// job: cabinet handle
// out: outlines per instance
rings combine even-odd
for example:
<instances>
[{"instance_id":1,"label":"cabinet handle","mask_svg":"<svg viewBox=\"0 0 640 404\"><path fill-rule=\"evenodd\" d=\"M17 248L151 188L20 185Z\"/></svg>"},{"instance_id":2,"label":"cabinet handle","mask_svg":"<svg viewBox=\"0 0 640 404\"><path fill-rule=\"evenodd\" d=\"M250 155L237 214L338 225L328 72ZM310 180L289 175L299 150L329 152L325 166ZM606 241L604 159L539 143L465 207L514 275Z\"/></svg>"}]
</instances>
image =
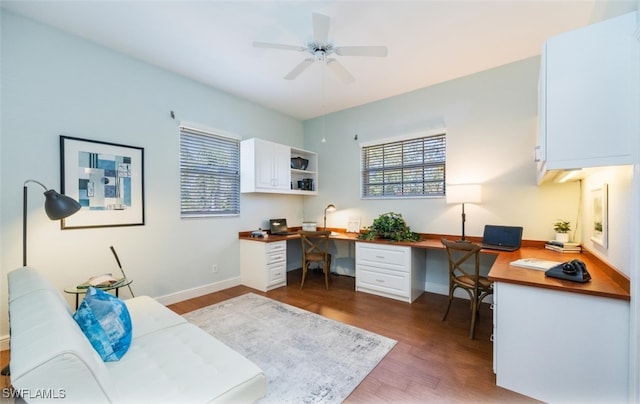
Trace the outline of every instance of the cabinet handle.
<instances>
[{"instance_id":1,"label":"cabinet handle","mask_svg":"<svg viewBox=\"0 0 640 404\"><path fill-rule=\"evenodd\" d=\"M384 280L376 279L376 282L381 283L385 283L385 281Z\"/></svg>"},{"instance_id":2,"label":"cabinet handle","mask_svg":"<svg viewBox=\"0 0 640 404\"><path fill-rule=\"evenodd\" d=\"M494 334L491 334L490 339L491 342L495 342L495 339Z\"/></svg>"},{"instance_id":3,"label":"cabinet handle","mask_svg":"<svg viewBox=\"0 0 640 404\"><path fill-rule=\"evenodd\" d=\"M376 255L376 258L381 259L385 259L385 257L383 256Z\"/></svg>"},{"instance_id":4,"label":"cabinet handle","mask_svg":"<svg viewBox=\"0 0 640 404\"><path fill-rule=\"evenodd\" d=\"M540 155L541 147L540 145L534 147L534 162L536 162L536 163L541 161Z\"/></svg>"},{"instance_id":5,"label":"cabinet handle","mask_svg":"<svg viewBox=\"0 0 640 404\"><path fill-rule=\"evenodd\" d=\"M493 302L490 306L490 309L493 310L495 309L495 305Z\"/></svg>"}]
</instances>

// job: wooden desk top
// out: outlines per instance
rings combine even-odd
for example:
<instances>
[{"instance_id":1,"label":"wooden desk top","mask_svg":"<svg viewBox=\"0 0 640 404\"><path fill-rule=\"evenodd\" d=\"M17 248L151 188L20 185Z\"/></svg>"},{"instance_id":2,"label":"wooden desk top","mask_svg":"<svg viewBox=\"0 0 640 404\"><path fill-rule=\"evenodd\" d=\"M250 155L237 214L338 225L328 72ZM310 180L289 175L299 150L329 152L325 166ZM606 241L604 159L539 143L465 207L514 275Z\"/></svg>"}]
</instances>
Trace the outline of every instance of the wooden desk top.
<instances>
[{"instance_id":1,"label":"wooden desk top","mask_svg":"<svg viewBox=\"0 0 640 404\"><path fill-rule=\"evenodd\" d=\"M523 245L519 250L512 252L507 252L492 250L482 250L483 254L495 255L496 259L489 272L489 278L494 281L590 295L630 301L630 282L628 278L587 251L578 254L572 253L561 253L548 250L544 248L545 241L523 241ZM546 277L543 271L511 266L509 263L522 258L532 258L563 262L578 258L584 262L592 278L589 282L581 283ZM439 239L444 238L455 240L459 236L430 234L422 234L422 240L415 242L394 242L393 245L408 246L413 248L434 249L443 250L443 246ZM343 229L328 229L333 231L331 238L337 240L367 242L383 244L390 244L388 240L376 240L370 241L358 239L356 233L345 233ZM239 232L239 239L263 242L272 242L298 239L299 235L279 236L270 235L264 238L250 238L250 232ZM470 242L481 242L480 237L469 237ZM292 227L292 231L299 230Z\"/></svg>"}]
</instances>

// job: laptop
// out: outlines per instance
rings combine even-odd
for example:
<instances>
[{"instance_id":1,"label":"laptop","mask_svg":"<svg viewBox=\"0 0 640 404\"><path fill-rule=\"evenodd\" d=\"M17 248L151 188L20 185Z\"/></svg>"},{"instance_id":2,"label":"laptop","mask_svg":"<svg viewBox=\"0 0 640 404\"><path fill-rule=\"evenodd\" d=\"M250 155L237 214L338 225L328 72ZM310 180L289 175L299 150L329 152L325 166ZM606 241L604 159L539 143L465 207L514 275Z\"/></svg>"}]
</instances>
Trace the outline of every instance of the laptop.
<instances>
[{"instance_id":1,"label":"laptop","mask_svg":"<svg viewBox=\"0 0 640 404\"><path fill-rule=\"evenodd\" d=\"M485 249L489 249L505 251L514 251L520 248L522 239L523 227L511 226L485 225L481 247Z\"/></svg>"},{"instance_id":2,"label":"laptop","mask_svg":"<svg viewBox=\"0 0 640 404\"><path fill-rule=\"evenodd\" d=\"M270 226L270 234L275 235L289 235L298 234L294 232L290 232L289 233L286 219L282 218L284 219L271 219L269 220Z\"/></svg>"}]
</instances>

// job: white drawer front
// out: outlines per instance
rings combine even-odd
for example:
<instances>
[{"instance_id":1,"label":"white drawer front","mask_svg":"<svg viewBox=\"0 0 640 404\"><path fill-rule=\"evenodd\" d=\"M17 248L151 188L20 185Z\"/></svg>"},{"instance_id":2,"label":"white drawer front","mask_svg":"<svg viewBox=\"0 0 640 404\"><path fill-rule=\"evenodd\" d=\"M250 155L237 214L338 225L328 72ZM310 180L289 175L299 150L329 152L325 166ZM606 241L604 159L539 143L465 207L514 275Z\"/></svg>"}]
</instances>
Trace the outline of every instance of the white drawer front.
<instances>
[{"instance_id":1,"label":"white drawer front","mask_svg":"<svg viewBox=\"0 0 640 404\"><path fill-rule=\"evenodd\" d=\"M362 288L407 297L410 295L410 281L407 274L394 271L382 271L378 268L373 268L362 265L358 265L356 269L356 276L357 290Z\"/></svg>"},{"instance_id":2,"label":"white drawer front","mask_svg":"<svg viewBox=\"0 0 640 404\"><path fill-rule=\"evenodd\" d=\"M366 265L398 271L409 273L410 270L411 260L411 252L410 247L394 246L387 246L375 244L363 243L357 243L356 252L356 259L358 264Z\"/></svg>"},{"instance_id":3,"label":"white drawer front","mask_svg":"<svg viewBox=\"0 0 640 404\"><path fill-rule=\"evenodd\" d=\"M286 277L286 266L283 264L277 264L273 265L269 265L267 268L268 274L268 284L270 285L284 281Z\"/></svg>"},{"instance_id":4,"label":"white drawer front","mask_svg":"<svg viewBox=\"0 0 640 404\"><path fill-rule=\"evenodd\" d=\"M279 252L275 251L277 252L271 252L266 255L266 263L267 265L279 263L286 262L286 251L284 252Z\"/></svg>"},{"instance_id":5,"label":"white drawer front","mask_svg":"<svg viewBox=\"0 0 640 404\"><path fill-rule=\"evenodd\" d=\"M266 242L266 246L265 250L267 254L274 252L285 252L286 254L286 242L284 241L277 241L279 242L267 243Z\"/></svg>"}]
</instances>

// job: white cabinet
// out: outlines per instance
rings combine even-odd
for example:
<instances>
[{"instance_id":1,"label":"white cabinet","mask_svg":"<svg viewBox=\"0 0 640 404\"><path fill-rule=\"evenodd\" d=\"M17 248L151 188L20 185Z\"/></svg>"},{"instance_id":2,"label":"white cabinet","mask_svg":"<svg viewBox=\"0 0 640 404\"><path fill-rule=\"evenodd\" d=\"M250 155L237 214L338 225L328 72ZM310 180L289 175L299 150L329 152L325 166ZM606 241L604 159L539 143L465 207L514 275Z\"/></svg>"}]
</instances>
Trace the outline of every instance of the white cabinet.
<instances>
[{"instance_id":1,"label":"white cabinet","mask_svg":"<svg viewBox=\"0 0 640 404\"><path fill-rule=\"evenodd\" d=\"M410 303L424 292L425 282L425 256L424 251L419 251L410 247L386 245L374 243L356 242L356 291L361 291L399 300Z\"/></svg>"},{"instance_id":2,"label":"white cabinet","mask_svg":"<svg viewBox=\"0 0 640 404\"><path fill-rule=\"evenodd\" d=\"M242 284L264 292L286 285L286 241L267 242L244 240L240 240L240 259L241 281Z\"/></svg>"},{"instance_id":3,"label":"white cabinet","mask_svg":"<svg viewBox=\"0 0 640 404\"><path fill-rule=\"evenodd\" d=\"M241 192L274 192L290 190L291 179L290 174L290 148L286 146L256 138L252 138L241 142Z\"/></svg>"},{"instance_id":4,"label":"white cabinet","mask_svg":"<svg viewBox=\"0 0 640 404\"><path fill-rule=\"evenodd\" d=\"M241 141L241 193L252 193L256 192L313 195L317 195L317 154L312 152L256 138ZM291 168L291 158L301 157L309 161L305 170ZM303 182L311 186L302 186Z\"/></svg>"},{"instance_id":5,"label":"white cabinet","mask_svg":"<svg viewBox=\"0 0 640 404\"><path fill-rule=\"evenodd\" d=\"M551 38L545 44L541 60L538 145L536 149L536 158L539 162L539 178L548 170L581 168L632 163L632 138L638 134L635 119L638 109L638 59L636 54L638 45L634 35L636 27L636 11Z\"/></svg>"},{"instance_id":6,"label":"white cabinet","mask_svg":"<svg viewBox=\"0 0 640 404\"><path fill-rule=\"evenodd\" d=\"M628 301L505 283L497 281L494 285L494 367L497 385L545 402L628 402L629 346L629 318L630 310Z\"/></svg>"}]
</instances>

